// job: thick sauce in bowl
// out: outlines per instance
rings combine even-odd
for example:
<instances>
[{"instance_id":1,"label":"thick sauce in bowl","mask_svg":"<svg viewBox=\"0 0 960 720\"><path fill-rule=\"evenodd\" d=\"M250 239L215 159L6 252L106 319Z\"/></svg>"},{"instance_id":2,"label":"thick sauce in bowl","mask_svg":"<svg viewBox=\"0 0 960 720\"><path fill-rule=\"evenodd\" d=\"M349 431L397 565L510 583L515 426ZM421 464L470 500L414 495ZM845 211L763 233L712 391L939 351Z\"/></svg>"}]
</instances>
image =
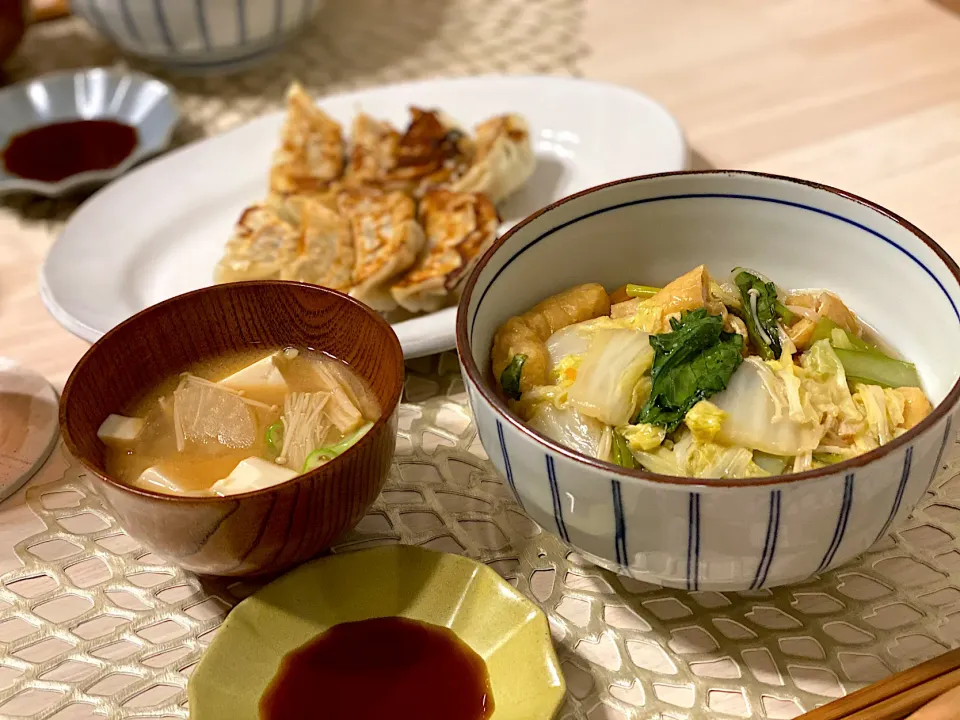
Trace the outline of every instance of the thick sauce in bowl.
<instances>
[{"instance_id":1,"label":"thick sauce in bowl","mask_svg":"<svg viewBox=\"0 0 960 720\"><path fill-rule=\"evenodd\" d=\"M31 129L13 136L3 153L4 166L9 173L25 178L49 182L56 182L83 172L109 169L117 166L133 152L137 144L137 130L132 126L111 120L75 120L55 123Z\"/></svg>"},{"instance_id":2,"label":"thick sauce in bowl","mask_svg":"<svg viewBox=\"0 0 960 720\"><path fill-rule=\"evenodd\" d=\"M287 655L261 700L260 713L262 720L289 720L296 718L379 720L484 720L493 713L493 702L486 667L481 657L461 641L450 629L399 617L385 617L337 625Z\"/></svg>"}]
</instances>

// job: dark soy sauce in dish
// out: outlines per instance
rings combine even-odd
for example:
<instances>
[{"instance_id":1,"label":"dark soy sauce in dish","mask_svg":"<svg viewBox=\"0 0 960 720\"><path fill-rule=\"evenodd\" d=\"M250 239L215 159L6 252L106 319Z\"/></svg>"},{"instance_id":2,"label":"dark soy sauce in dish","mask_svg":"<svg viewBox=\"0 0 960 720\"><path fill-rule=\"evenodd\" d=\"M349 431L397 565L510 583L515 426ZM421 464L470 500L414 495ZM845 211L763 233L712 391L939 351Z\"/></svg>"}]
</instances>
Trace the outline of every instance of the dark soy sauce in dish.
<instances>
[{"instance_id":1,"label":"dark soy sauce in dish","mask_svg":"<svg viewBox=\"0 0 960 720\"><path fill-rule=\"evenodd\" d=\"M56 182L83 172L109 169L117 166L132 153L138 142L137 130L133 127L113 120L78 120L55 123L31 129L13 136L3 152L4 166L9 173L28 179L50 182Z\"/></svg>"},{"instance_id":2,"label":"dark soy sauce in dish","mask_svg":"<svg viewBox=\"0 0 960 720\"><path fill-rule=\"evenodd\" d=\"M280 668L261 699L260 716L262 720L290 720L294 718L334 720L484 720L493 713L493 702L485 662L447 628L399 617L385 617L336 625L283 658Z\"/></svg>"}]
</instances>

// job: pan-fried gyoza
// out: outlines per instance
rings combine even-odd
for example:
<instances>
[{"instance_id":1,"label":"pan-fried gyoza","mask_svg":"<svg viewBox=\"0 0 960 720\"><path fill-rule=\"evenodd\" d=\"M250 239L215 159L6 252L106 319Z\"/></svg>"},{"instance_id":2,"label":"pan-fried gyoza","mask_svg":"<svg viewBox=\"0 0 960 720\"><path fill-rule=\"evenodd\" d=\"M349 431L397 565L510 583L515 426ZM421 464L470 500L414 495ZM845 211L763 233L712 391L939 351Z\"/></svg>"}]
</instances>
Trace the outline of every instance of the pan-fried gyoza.
<instances>
[{"instance_id":1,"label":"pan-fried gyoza","mask_svg":"<svg viewBox=\"0 0 960 720\"><path fill-rule=\"evenodd\" d=\"M314 283L346 292L378 310L434 311L455 301L468 270L496 238L500 218L495 207L531 177L536 162L528 126L522 117L512 114L494 117L477 125L474 136L440 111L411 108L411 122L404 132L362 112L355 117L348 139L340 125L321 110L298 84L289 89L287 115L271 170L267 199L243 212L213 276L217 283L259 279L289 279Z\"/></svg>"},{"instance_id":2,"label":"pan-fried gyoza","mask_svg":"<svg viewBox=\"0 0 960 720\"><path fill-rule=\"evenodd\" d=\"M752 478L804 471L843 461L886 444L923 420L933 410L914 366L898 357L830 290L784 290L755 271L737 268L728 283L717 283L701 265L660 288L629 284L609 294L601 284L584 284L548 298L520 316L509 318L496 332L491 353L492 372L502 394L525 423L543 435L578 452L628 468L642 468L655 473L702 478Z\"/></svg>"}]
</instances>

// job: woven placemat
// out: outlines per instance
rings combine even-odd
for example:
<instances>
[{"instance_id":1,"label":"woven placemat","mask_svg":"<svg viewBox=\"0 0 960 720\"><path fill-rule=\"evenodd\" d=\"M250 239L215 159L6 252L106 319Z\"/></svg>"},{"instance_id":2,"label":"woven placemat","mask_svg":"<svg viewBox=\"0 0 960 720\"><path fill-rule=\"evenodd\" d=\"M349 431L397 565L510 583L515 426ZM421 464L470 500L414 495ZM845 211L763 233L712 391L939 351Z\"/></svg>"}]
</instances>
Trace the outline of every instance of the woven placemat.
<instances>
[{"instance_id":1,"label":"woven placemat","mask_svg":"<svg viewBox=\"0 0 960 720\"><path fill-rule=\"evenodd\" d=\"M541 531L521 510L485 455L471 418L456 358L451 353L410 361L396 454L386 489L357 528L342 539L338 553L389 543L403 543L466 555L491 566L546 611L568 686L568 698L557 720L666 720L749 717L784 720L960 644L960 463L951 457L912 517L864 555L842 567L795 586L747 593L689 592L661 588L617 576L590 565L552 535ZM257 588L250 582L205 582L147 551L123 532L74 464L57 481L30 488L26 500L45 528L15 546L23 567L0 576L0 717L27 716L35 720L85 720L188 717L185 689L189 676L231 605Z\"/></svg>"},{"instance_id":2,"label":"woven placemat","mask_svg":"<svg viewBox=\"0 0 960 720\"><path fill-rule=\"evenodd\" d=\"M153 74L172 84L179 95L183 117L174 142L179 144L220 132L264 113L281 108L287 85L296 78L315 96L413 79L484 74L576 74L577 62L584 52L579 33L583 0L329 0L305 31L257 67L235 75L188 78L167 74L161 69L121 55L115 47L97 35L83 20L73 17L31 27L18 54L5 67L10 82L28 79L47 72L93 66L130 68ZM51 223L53 231L75 209L84 197L50 200L22 194L0 201L0 211L11 210L27 221Z\"/></svg>"}]
</instances>

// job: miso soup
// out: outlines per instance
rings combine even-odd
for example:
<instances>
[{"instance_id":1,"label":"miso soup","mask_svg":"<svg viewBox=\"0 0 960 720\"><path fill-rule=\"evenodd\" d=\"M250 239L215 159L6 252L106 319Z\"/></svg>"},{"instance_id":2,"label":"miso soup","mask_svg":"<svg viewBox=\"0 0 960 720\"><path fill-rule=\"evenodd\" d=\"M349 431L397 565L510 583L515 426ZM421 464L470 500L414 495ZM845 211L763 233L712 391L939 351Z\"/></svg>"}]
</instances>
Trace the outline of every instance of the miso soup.
<instances>
[{"instance_id":1,"label":"miso soup","mask_svg":"<svg viewBox=\"0 0 960 720\"><path fill-rule=\"evenodd\" d=\"M97 434L107 447L106 468L112 476L135 487L174 494L221 495L245 492L281 483L333 460L363 437L382 413L376 398L364 380L346 364L315 351L289 347L264 354L263 350L226 356L199 363L148 392L138 403L106 418Z\"/></svg>"}]
</instances>

